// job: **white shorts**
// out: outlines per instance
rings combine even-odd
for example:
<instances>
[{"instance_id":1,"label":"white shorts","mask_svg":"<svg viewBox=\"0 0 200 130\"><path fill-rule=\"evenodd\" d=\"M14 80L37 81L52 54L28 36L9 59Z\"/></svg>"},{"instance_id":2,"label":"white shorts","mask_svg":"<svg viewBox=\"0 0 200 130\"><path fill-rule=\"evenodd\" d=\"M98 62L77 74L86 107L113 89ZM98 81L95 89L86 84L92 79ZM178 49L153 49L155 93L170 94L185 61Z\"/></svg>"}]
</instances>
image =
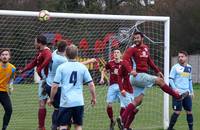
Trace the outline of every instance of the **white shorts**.
<instances>
[{"instance_id":1,"label":"white shorts","mask_svg":"<svg viewBox=\"0 0 200 130\"><path fill-rule=\"evenodd\" d=\"M39 100L43 100L48 98L48 95L47 94L43 95L42 93L43 91L42 84L44 80L40 80L38 86L38 94ZM45 86L44 85L44 87L45 87Z\"/></svg>"},{"instance_id":2,"label":"white shorts","mask_svg":"<svg viewBox=\"0 0 200 130\"><path fill-rule=\"evenodd\" d=\"M145 92L145 88L151 88L155 83L157 76L152 75L145 73L138 73L136 77L132 77L134 76L130 75L130 82L131 84L134 88L134 97L136 97L140 95L140 94L144 94Z\"/></svg>"},{"instance_id":3,"label":"white shorts","mask_svg":"<svg viewBox=\"0 0 200 130\"><path fill-rule=\"evenodd\" d=\"M119 101L120 99L120 94L119 85L117 84L111 84L113 85L109 86L107 94L107 97L106 102L108 103L112 103L116 101Z\"/></svg>"},{"instance_id":4,"label":"white shorts","mask_svg":"<svg viewBox=\"0 0 200 130\"><path fill-rule=\"evenodd\" d=\"M126 92L126 96L125 97L121 95L120 96L120 107L124 107L124 108L128 106L128 104L132 102L134 99L134 94L132 93Z\"/></svg>"}]
</instances>

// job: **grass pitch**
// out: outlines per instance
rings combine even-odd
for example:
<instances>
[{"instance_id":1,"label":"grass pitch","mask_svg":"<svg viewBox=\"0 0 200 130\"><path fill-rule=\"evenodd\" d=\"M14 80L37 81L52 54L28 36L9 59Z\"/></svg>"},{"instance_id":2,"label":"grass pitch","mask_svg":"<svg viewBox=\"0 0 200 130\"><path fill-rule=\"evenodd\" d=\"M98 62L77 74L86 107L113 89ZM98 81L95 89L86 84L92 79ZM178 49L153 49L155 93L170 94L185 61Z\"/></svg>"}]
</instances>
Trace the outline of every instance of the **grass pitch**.
<instances>
[{"instance_id":1,"label":"grass pitch","mask_svg":"<svg viewBox=\"0 0 200 130\"><path fill-rule=\"evenodd\" d=\"M37 84L31 84L27 85L15 85L15 89L11 96L13 107L13 112L9 126L7 130L36 130L37 126L37 115L38 107L37 88ZM132 126L135 130L162 130L163 125L163 107L162 109L163 103L163 94L160 89L156 88L146 90L146 95L143 103L138 114L137 115L135 120ZM107 86L96 86L97 98L97 104L93 109L90 104L90 99L89 90L86 86L84 89L85 99L84 129L85 130L109 130L109 120L106 113L106 98ZM194 125L194 130L198 130L200 127L200 109L199 111L200 105L200 85L194 85L195 97L193 101ZM175 129L178 130L188 130L185 112L183 111L176 124ZM51 113L53 109L47 106L46 129L50 130L51 122ZM119 103L113 104L114 111L114 115L116 118L119 114ZM4 113L3 109L0 105L0 124L2 124L3 113ZM171 101L170 103L170 116L172 112L171 105ZM118 130L117 125L116 126L116 130ZM171 100L171 96L170 99Z\"/></svg>"}]
</instances>

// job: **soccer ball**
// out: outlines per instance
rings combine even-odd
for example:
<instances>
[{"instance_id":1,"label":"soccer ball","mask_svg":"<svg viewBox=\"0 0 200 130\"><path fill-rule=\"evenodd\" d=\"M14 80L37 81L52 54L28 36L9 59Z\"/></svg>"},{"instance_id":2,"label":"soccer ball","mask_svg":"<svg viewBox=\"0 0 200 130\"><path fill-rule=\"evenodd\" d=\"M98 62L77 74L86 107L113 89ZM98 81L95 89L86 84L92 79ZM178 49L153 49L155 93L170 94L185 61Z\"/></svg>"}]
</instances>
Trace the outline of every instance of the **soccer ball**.
<instances>
[{"instance_id":1,"label":"soccer ball","mask_svg":"<svg viewBox=\"0 0 200 130\"><path fill-rule=\"evenodd\" d=\"M50 18L50 13L46 10L42 10L39 12L38 19L41 21L48 21Z\"/></svg>"}]
</instances>

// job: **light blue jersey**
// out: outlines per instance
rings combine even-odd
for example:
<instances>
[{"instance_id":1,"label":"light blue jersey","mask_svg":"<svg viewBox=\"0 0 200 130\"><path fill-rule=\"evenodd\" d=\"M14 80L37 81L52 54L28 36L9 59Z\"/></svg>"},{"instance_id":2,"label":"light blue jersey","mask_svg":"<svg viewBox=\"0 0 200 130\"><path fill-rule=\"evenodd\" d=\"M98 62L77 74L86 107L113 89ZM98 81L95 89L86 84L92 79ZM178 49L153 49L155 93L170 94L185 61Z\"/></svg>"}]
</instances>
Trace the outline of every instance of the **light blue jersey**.
<instances>
[{"instance_id":1,"label":"light blue jersey","mask_svg":"<svg viewBox=\"0 0 200 130\"><path fill-rule=\"evenodd\" d=\"M186 66L183 66L177 63L178 64L176 64L171 68L170 75L170 84L173 89L177 89L180 93L183 93L187 91L191 93L193 93L192 77L191 74L192 76L192 69L191 65L187 64Z\"/></svg>"},{"instance_id":2,"label":"light blue jersey","mask_svg":"<svg viewBox=\"0 0 200 130\"><path fill-rule=\"evenodd\" d=\"M56 53L59 51L55 50L52 54L52 60L50 64L49 65L49 71L48 76L46 80L47 84L50 86L52 86L53 81L56 73L56 71L59 65L60 65L68 61L66 57L67 56L63 56Z\"/></svg>"},{"instance_id":3,"label":"light blue jersey","mask_svg":"<svg viewBox=\"0 0 200 130\"><path fill-rule=\"evenodd\" d=\"M56 75L54 79L54 83L61 84L61 96L60 107L71 107L82 106L84 105L83 92L83 83L87 83L92 82L92 79L90 74L86 66L78 62L73 61L69 61L69 62L63 64L59 66L56 72Z\"/></svg>"}]
</instances>

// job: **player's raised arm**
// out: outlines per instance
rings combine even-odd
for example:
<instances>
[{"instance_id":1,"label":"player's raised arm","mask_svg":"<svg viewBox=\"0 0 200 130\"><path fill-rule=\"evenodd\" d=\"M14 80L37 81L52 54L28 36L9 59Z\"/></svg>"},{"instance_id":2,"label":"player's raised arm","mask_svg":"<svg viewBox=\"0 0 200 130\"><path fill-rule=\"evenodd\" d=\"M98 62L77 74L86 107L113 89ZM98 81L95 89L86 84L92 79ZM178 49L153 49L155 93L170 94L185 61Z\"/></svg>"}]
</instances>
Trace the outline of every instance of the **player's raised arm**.
<instances>
[{"instance_id":1,"label":"player's raised arm","mask_svg":"<svg viewBox=\"0 0 200 130\"><path fill-rule=\"evenodd\" d=\"M24 68L24 69L18 71L21 73L26 72L26 71L34 68L37 64L37 54L31 61L31 62L27 64Z\"/></svg>"}]
</instances>

